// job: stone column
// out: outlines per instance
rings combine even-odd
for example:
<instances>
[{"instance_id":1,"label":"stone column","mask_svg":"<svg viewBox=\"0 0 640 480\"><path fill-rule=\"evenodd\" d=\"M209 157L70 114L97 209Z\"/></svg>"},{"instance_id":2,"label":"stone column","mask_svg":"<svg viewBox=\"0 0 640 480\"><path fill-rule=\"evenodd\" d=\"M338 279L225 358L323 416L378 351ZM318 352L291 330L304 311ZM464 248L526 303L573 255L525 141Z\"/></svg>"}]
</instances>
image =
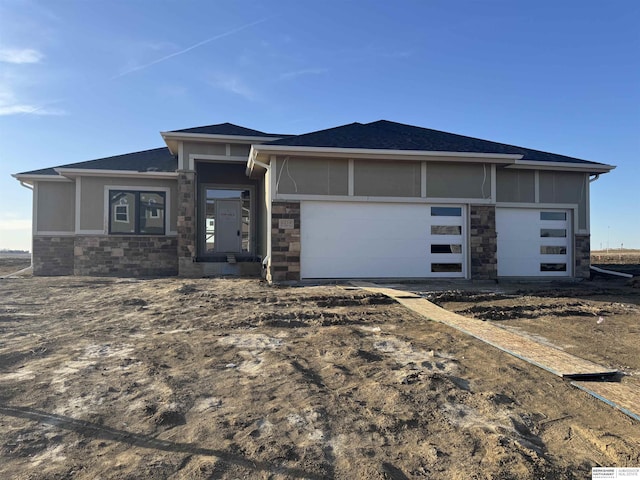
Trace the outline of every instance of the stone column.
<instances>
[{"instance_id":1,"label":"stone column","mask_svg":"<svg viewBox=\"0 0 640 480\"><path fill-rule=\"evenodd\" d=\"M470 241L469 245L471 264L471 279L495 279L497 276L497 239L496 230L495 205L470 205Z\"/></svg>"},{"instance_id":2,"label":"stone column","mask_svg":"<svg viewBox=\"0 0 640 480\"><path fill-rule=\"evenodd\" d=\"M188 277L193 276L198 276L198 272L193 260L197 253L196 240L196 179L195 172L191 171L179 171L178 184L177 240L178 264L179 275Z\"/></svg>"},{"instance_id":3,"label":"stone column","mask_svg":"<svg viewBox=\"0 0 640 480\"><path fill-rule=\"evenodd\" d=\"M73 275L74 271L74 236L37 236L33 238L32 254L33 276L52 276Z\"/></svg>"},{"instance_id":4,"label":"stone column","mask_svg":"<svg viewBox=\"0 0 640 480\"><path fill-rule=\"evenodd\" d=\"M577 278L590 278L590 234L576 234L574 238L574 251L575 265L574 276Z\"/></svg>"},{"instance_id":5,"label":"stone column","mask_svg":"<svg viewBox=\"0 0 640 480\"><path fill-rule=\"evenodd\" d=\"M272 246L270 270L267 274L267 280L274 283L289 282L296 282L300 280L300 253L301 249L300 226L300 202L272 202L272 223L271 228Z\"/></svg>"}]
</instances>

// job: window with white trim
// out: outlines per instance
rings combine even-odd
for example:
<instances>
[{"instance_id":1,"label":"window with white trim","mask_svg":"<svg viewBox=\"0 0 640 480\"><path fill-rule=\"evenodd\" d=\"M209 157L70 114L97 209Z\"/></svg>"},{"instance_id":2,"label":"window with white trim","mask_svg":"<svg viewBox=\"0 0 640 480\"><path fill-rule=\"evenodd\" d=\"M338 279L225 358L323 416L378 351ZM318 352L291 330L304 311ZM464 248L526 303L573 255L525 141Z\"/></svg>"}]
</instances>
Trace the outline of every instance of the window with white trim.
<instances>
[{"instance_id":1,"label":"window with white trim","mask_svg":"<svg viewBox=\"0 0 640 480\"><path fill-rule=\"evenodd\" d=\"M129 204L117 204L113 206L114 210L113 218L114 222L129 223Z\"/></svg>"},{"instance_id":2,"label":"window with white trim","mask_svg":"<svg viewBox=\"0 0 640 480\"><path fill-rule=\"evenodd\" d=\"M166 193L162 191L111 190L109 190L109 234L118 234L159 235L165 235L165 217Z\"/></svg>"}]
</instances>

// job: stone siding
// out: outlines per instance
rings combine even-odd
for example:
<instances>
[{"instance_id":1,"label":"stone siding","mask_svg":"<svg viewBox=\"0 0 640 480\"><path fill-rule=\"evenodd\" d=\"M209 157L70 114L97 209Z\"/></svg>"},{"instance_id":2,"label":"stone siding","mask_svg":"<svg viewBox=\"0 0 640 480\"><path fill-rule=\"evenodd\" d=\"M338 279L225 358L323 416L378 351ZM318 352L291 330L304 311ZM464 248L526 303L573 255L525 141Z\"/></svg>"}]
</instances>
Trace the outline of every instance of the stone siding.
<instances>
[{"instance_id":1,"label":"stone siding","mask_svg":"<svg viewBox=\"0 0 640 480\"><path fill-rule=\"evenodd\" d=\"M75 247L72 251L75 259L73 273L77 275L118 276L132 277L155 276L169 276L178 275L177 238L166 236L79 236L75 237Z\"/></svg>"},{"instance_id":2,"label":"stone siding","mask_svg":"<svg viewBox=\"0 0 640 480\"><path fill-rule=\"evenodd\" d=\"M271 229L272 241L270 269L267 273L267 280L274 283L289 282L295 282L300 280L300 256L301 248L300 225L300 202L272 202L272 220Z\"/></svg>"},{"instance_id":3,"label":"stone siding","mask_svg":"<svg viewBox=\"0 0 640 480\"><path fill-rule=\"evenodd\" d=\"M574 276L577 278L590 278L590 235L576 234L575 237L575 250L574 248L575 267Z\"/></svg>"},{"instance_id":4,"label":"stone siding","mask_svg":"<svg viewBox=\"0 0 640 480\"><path fill-rule=\"evenodd\" d=\"M198 276L199 271L193 263L193 258L197 256L196 219L196 179L195 172L185 171L180 171L178 178L178 197L177 228L177 251L179 275L189 277Z\"/></svg>"},{"instance_id":5,"label":"stone siding","mask_svg":"<svg viewBox=\"0 0 640 480\"><path fill-rule=\"evenodd\" d=\"M74 267L74 236L34 236L33 241L32 254L33 274L37 276L47 276L72 275Z\"/></svg>"},{"instance_id":6,"label":"stone siding","mask_svg":"<svg viewBox=\"0 0 640 480\"><path fill-rule=\"evenodd\" d=\"M495 209L495 205L471 205L470 210L470 241L469 245L471 264L471 279L495 279L497 276L497 242Z\"/></svg>"}]
</instances>

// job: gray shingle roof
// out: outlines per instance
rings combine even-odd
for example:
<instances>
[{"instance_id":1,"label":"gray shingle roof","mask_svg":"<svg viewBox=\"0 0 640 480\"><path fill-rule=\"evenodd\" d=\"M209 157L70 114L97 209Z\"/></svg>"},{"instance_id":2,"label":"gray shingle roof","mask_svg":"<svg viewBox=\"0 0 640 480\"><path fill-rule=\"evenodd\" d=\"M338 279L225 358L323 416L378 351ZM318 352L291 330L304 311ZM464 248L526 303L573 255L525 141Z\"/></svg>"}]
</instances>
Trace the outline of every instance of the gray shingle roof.
<instances>
[{"instance_id":1,"label":"gray shingle roof","mask_svg":"<svg viewBox=\"0 0 640 480\"><path fill-rule=\"evenodd\" d=\"M266 144L268 145L401 150L436 151L499 154L523 154L523 160L601 165L602 164L571 157L439 131L383 120L364 124L355 123L295 136L270 134L227 123L173 131L177 132L247 136L282 137ZM93 170L115 170L145 172L151 171L162 172L175 172L177 168L177 159L170 152L167 147L153 149L120 155L25 172L19 175L58 175L53 168L73 168Z\"/></svg>"},{"instance_id":2,"label":"gray shingle roof","mask_svg":"<svg viewBox=\"0 0 640 480\"><path fill-rule=\"evenodd\" d=\"M222 135L249 136L264 137L285 137L290 135L273 134L251 129L233 124L229 123L221 123L212 125L188 128L186 129L176 130L170 131L173 133L190 133L199 134Z\"/></svg>"},{"instance_id":3,"label":"gray shingle roof","mask_svg":"<svg viewBox=\"0 0 640 480\"><path fill-rule=\"evenodd\" d=\"M498 154L523 154L523 160L576 163L597 163L576 158L460 135L383 120L364 124L354 123L328 129L268 142L269 145L346 148L437 151Z\"/></svg>"},{"instance_id":4,"label":"gray shingle roof","mask_svg":"<svg viewBox=\"0 0 640 480\"><path fill-rule=\"evenodd\" d=\"M115 170L145 172L149 171L164 172L175 172L177 168L177 159L169 151L167 147L153 149L87 161L63 165L56 167L30 171L21 173L20 175L58 175L53 168L73 168L95 170Z\"/></svg>"}]
</instances>

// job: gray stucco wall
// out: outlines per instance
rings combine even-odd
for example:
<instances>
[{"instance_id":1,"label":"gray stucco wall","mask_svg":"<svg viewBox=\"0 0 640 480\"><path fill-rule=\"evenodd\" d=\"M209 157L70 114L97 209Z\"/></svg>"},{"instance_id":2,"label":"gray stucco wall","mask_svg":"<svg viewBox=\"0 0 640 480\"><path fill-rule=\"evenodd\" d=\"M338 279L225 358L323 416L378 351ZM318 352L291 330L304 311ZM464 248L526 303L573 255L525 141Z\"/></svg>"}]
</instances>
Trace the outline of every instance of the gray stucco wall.
<instances>
[{"instance_id":1,"label":"gray stucco wall","mask_svg":"<svg viewBox=\"0 0 640 480\"><path fill-rule=\"evenodd\" d=\"M406 197L421 197L421 163L410 161L376 161L354 160L354 196L383 196Z\"/></svg>"},{"instance_id":2,"label":"gray stucco wall","mask_svg":"<svg viewBox=\"0 0 640 480\"><path fill-rule=\"evenodd\" d=\"M194 142L183 142L183 151L185 159L188 159L190 154L217 155L226 155L226 143Z\"/></svg>"},{"instance_id":3,"label":"gray stucco wall","mask_svg":"<svg viewBox=\"0 0 640 480\"><path fill-rule=\"evenodd\" d=\"M490 198L491 192L491 167L489 164L453 163L449 164L433 162L427 162L427 197L438 198L457 198L486 199Z\"/></svg>"},{"instance_id":4,"label":"gray stucco wall","mask_svg":"<svg viewBox=\"0 0 640 480\"><path fill-rule=\"evenodd\" d=\"M310 158L278 157L276 169L278 193L287 194L343 195L348 195L348 160L343 159Z\"/></svg>"},{"instance_id":5,"label":"gray stucco wall","mask_svg":"<svg viewBox=\"0 0 640 480\"><path fill-rule=\"evenodd\" d=\"M512 170L500 168L496 172L496 196L498 202L516 202L531 203L535 202L535 172L532 170Z\"/></svg>"},{"instance_id":6,"label":"gray stucco wall","mask_svg":"<svg viewBox=\"0 0 640 480\"><path fill-rule=\"evenodd\" d=\"M75 232L75 182L46 182L40 181L36 183L37 195L37 225L36 230L40 232Z\"/></svg>"},{"instance_id":7,"label":"gray stucco wall","mask_svg":"<svg viewBox=\"0 0 640 480\"><path fill-rule=\"evenodd\" d=\"M587 229L587 216L588 212L587 205L588 174L584 173L579 173L555 171L539 171L539 201L543 203L578 204L578 229Z\"/></svg>"}]
</instances>

